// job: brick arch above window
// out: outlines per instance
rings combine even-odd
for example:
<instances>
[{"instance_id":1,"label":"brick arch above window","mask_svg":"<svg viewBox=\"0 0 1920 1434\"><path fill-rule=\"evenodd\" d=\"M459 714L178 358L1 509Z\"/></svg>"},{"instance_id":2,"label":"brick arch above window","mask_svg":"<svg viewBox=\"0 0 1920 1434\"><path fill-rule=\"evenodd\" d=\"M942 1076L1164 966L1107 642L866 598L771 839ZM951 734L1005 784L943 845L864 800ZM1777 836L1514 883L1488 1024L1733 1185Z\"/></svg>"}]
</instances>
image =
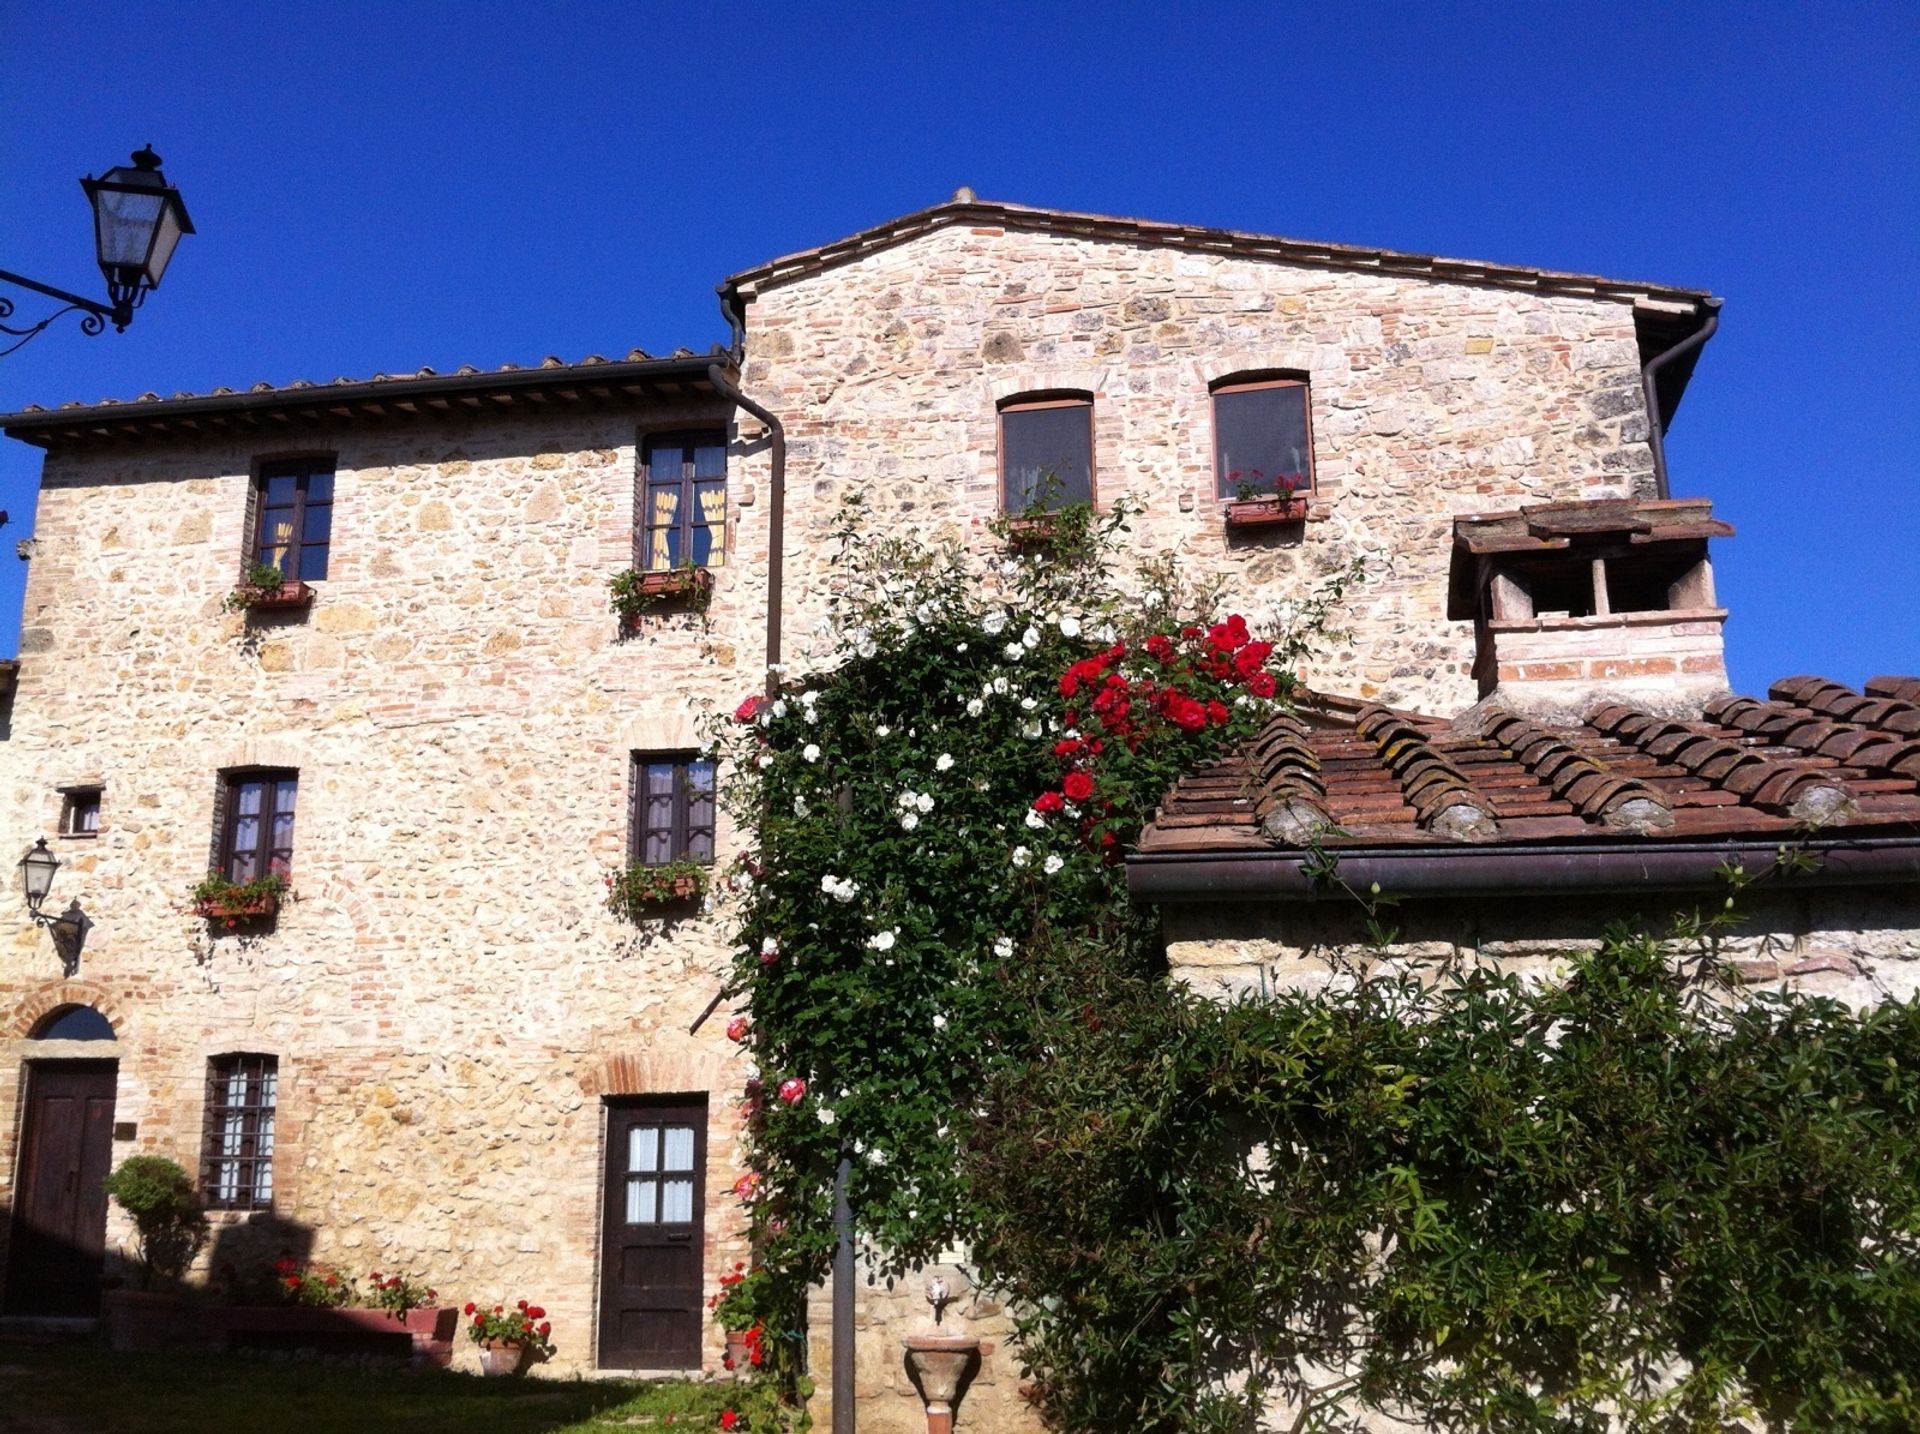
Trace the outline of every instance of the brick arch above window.
<instances>
[{"instance_id":1,"label":"brick arch above window","mask_svg":"<svg viewBox=\"0 0 1920 1434\"><path fill-rule=\"evenodd\" d=\"M1092 398L1097 407L1103 395L1108 392L1111 370L1080 367L1020 367L1017 372L1004 373L987 382L987 397L994 409L1022 396L1055 393L1078 393Z\"/></svg>"},{"instance_id":2,"label":"brick arch above window","mask_svg":"<svg viewBox=\"0 0 1920 1434\"><path fill-rule=\"evenodd\" d=\"M1271 347L1244 346L1212 350L1188 362L1187 372L1196 387L1209 391L1242 375L1269 373L1291 374L1315 382L1332 381L1335 372L1324 363L1316 376L1316 350L1309 345L1280 345ZM1343 364L1339 372L1346 372Z\"/></svg>"},{"instance_id":3,"label":"brick arch above window","mask_svg":"<svg viewBox=\"0 0 1920 1434\"><path fill-rule=\"evenodd\" d=\"M724 1068L720 1050L696 1044L693 1037L664 1041L652 1037L646 1050L618 1052L607 1056L579 1073L579 1083L584 1096L660 1095L733 1089L738 1080ZM708 1022L717 1030L722 1023Z\"/></svg>"}]
</instances>

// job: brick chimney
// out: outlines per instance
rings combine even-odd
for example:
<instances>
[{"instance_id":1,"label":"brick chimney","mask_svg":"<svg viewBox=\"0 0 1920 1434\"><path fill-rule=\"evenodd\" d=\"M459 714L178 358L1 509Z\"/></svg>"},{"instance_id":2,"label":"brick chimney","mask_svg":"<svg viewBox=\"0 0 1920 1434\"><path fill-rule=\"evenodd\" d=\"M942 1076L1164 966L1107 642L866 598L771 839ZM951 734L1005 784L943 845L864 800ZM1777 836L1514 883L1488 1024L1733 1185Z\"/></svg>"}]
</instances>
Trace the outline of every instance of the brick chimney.
<instances>
[{"instance_id":1,"label":"brick chimney","mask_svg":"<svg viewBox=\"0 0 1920 1434\"><path fill-rule=\"evenodd\" d=\"M1716 605L1707 541L1734 533L1704 499L1642 501L1606 499L1545 504L1456 518L1449 616L1476 622L1476 674L1484 707L1552 719L1577 720L1598 701L1612 699L1668 716L1697 718L1704 704L1727 691L1722 628L1727 612Z\"/></svg>"}]
</instances>

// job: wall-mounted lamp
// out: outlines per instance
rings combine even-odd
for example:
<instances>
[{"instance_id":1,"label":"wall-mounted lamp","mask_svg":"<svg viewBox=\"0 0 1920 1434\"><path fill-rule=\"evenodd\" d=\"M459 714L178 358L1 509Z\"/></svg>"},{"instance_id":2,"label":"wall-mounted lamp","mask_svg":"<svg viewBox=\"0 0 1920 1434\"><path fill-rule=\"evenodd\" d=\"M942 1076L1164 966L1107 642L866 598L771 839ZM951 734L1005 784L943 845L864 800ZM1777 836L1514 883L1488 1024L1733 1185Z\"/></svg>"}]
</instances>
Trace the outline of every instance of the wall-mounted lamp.
<instances>
[{"instance_id":1,"label":"wall-mounted lamp","mask_svg":"<svg viewBox=\"0 0 1920 1434\"><path fill-rule=\"evenodd\" d=\"M22 875L23 890L30 917L35 924L49 929L69 978L77 971L80 951L89 922L76 900L58 916L48 916L41 909L50 890L54 877L62 864L48 846L44 837L40 837L18 864Z\"/></svg>"}]
</instances>

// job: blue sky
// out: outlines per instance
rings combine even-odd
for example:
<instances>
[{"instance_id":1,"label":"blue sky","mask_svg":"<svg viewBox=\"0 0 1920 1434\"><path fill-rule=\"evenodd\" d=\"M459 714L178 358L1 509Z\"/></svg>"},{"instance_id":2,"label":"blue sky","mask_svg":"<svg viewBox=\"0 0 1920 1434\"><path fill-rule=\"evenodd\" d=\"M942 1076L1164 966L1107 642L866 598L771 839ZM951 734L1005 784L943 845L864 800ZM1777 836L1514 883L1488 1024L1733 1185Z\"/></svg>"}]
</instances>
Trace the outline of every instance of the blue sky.
<instances>
[{"instance_id":1,"label":"blue sky","mask_svg":"<svg viewBox=\"0 0 1920 1434\"><path fill-rule=\"evenodd\" d=\"M11 0L7 86L0 88L0 266L91 293L99 282L78 178L151 141L200 227L128 334L86 339L69 320L0 364L0 408L247 384L708 345L725 337L711 289L726 273L941 200L963 183L992 198L1704 286L1728 300L1670 437L1675 494L1707 494L1740 531L1716 551L1734 685L1753 692L1777 676L1816 670L1856 685L1873 672L1920 672L1920 371L1909 346L1920 270L1920 7L1905 3L1837 5L728 5L529 3L263 5ZM0 542L28 534L39 451L0 443L0 504L14 515ZM15 650L22 565L0 560L0 651ZM19 293L17 321L45 310Z\"/></svg>"}]
</instances>

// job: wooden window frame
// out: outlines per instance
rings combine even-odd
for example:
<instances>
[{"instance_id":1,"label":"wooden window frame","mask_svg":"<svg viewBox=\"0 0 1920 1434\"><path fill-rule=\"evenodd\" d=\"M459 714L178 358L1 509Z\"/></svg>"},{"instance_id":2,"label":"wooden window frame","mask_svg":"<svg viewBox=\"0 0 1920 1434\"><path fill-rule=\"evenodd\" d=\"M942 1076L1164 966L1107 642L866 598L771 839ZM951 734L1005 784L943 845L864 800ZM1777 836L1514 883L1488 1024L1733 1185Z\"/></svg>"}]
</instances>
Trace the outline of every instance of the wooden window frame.
<instances>
[{"instance_id":1,"label":"wooden window frame","mask_svg":"<svg viewBox=\"0 0 1920 1434\"><path fill-rule=\"evenodd\" d=\"M273 1167L275 1155L279 1076L277 1055L258 1052L227 1052L208 1058L201 1170L201 1196L209 1209L229 1211L271 1210L274 1192ZM222 1195L222 1165L233 1164L232 1194ZM226 1094L236 1073L242 1078L242 1098L235 1104ZM229 1136L235 1136L237 1149L231 1152L222 1148Z\"/></svg>"},{"instance_id":2,"label":"wooden window frame","mask_svg":"<svg viewBox=\"0 0 1920 1434\"><path fill-rule=\"evenodd\" d=\"M66 839L93 839L99 835L103 804L104 788L97 783L61 788L62 806L59 823L59 835ZM89 806L92 811L94 824L91 829L82 829L77 824L77 818Z\"/></svg>"},{"instance_id":3,"label":"wooden window frame","mask_svg":"<svg viewBox=\"0 0 1920 1434\"><path fill-rule=\"evenodd\" d=\"M1007 437L1005 420L1008 413L1056 408L1085 407L1087 415L1088 439L1088 503L1097 509L1099 495L1097 437L1095 418L1095 397L1092 393L1050 390L1012 396L997 404L996 417L999 511L1004 514L1017 515L1027 510L1010 507L1006 480Z\"/></svg>"},{"instance_id":4,"label":"wooden window frame","mask_svg":"<svg viewBox=\"0 0 1920 1434\"><path fill-rule=\"evenodd\" d=\"M717 856L718 764L694 750L652 751L635 750L631 753L629 771L629 861L662 866L692 856L692 841L695 834L706 833L710 852L701 864L714 865ZM646 801L644 773L647 766L672 764L674 772L673 808L667 831L669 855L665 863L644 862L648 829L644 826ZM691 794L690 765L697 761L708 761L714 768L713 790L708 795L713 805L714 823L695 828L690 821Z\"/></svg>"},{"instance_id":5,"label":"wooden window frame","mask_svg":"<svg viewBox=\"0 0 1920 1434\"><path fill-rule=\"evenodd\" d=\"M295 803L292 812L297 833L299 770L280 768L240 768L224 770L220 775L215 838L214 869L229 880L244 884L277 869L284 876L290 875L293 844L278 849L272 845L272 828L278 813L278 784L291 780L295 786ZM237 789L244 784L258 781L268 786L259 815L262 834L254 855L249 874L236 873L234 842L241 814L236 799Z\"/></svg>"},{"instance_id":6,"label":"wooden window frame","mask_svg":"<svg viewBox=\"0 0 1920 1434\"><path fill-rule=\"evenodd\" d=\"M696 446L717 446L726 455L719 478L723 499L719 546L720 562L699 565L704 568L724 566L730 543L730 504L725 500L730 480L730 453L726 428L663 429L639 436L640 500L635 529L635 570L642 572L665 572L673 569L650 566L650 544L652 496L656 488L678 488L680 495L674 528L680 535L682 553L692 553L694 528L713 529L713 524L693 521L697 503L697 481L689 453ZM652 454L656 447L678 447L682 452L680 477L656 481Z\"/></svg>"},{"instance_id":7,"label":"wooden window frame","mask_svg":"<svg viewBox=\"0 0 1920 1434\"><path fill-rule=\"evenodd\" d=\"M1220 420L1217 400L1222 396L1270 389L1295 388L1302 390L1302 411L1307 458L1306 487L1294 491L1297 498L1317 494L1316 457L1313 425L1311 381L1308 377L1297 375L1263 373L1230 375L1210 383L1208 389L1212 425L1210 463L1214 501L1224 504L1236 501L1235 495L1228 489L1220 458Z\"/></svg>"},{"instance_id":8,"label":"wooden window frame","mask_svg":"<svg viewBox=\"0 0 1920 1434\"><path fill-rule=\"evenodd\" d=\"M331 564L331 552L333 495L318 503L309 503L308 488L311 477L323 475L337 480L337 460L334 455L288 456L259 462L253 480L248 565L264 564L266 550L272 546L265 541L269 511L267 500L269 479L293 476L296 480L290 535L280 570L287 581L325 582L326 572L308 580L300 577L302 551L309 546L324 547L328 568ZM328 539L323 543L309 544L304 535L308 508L328 508Z\"/></svg>"}]
</instances>

